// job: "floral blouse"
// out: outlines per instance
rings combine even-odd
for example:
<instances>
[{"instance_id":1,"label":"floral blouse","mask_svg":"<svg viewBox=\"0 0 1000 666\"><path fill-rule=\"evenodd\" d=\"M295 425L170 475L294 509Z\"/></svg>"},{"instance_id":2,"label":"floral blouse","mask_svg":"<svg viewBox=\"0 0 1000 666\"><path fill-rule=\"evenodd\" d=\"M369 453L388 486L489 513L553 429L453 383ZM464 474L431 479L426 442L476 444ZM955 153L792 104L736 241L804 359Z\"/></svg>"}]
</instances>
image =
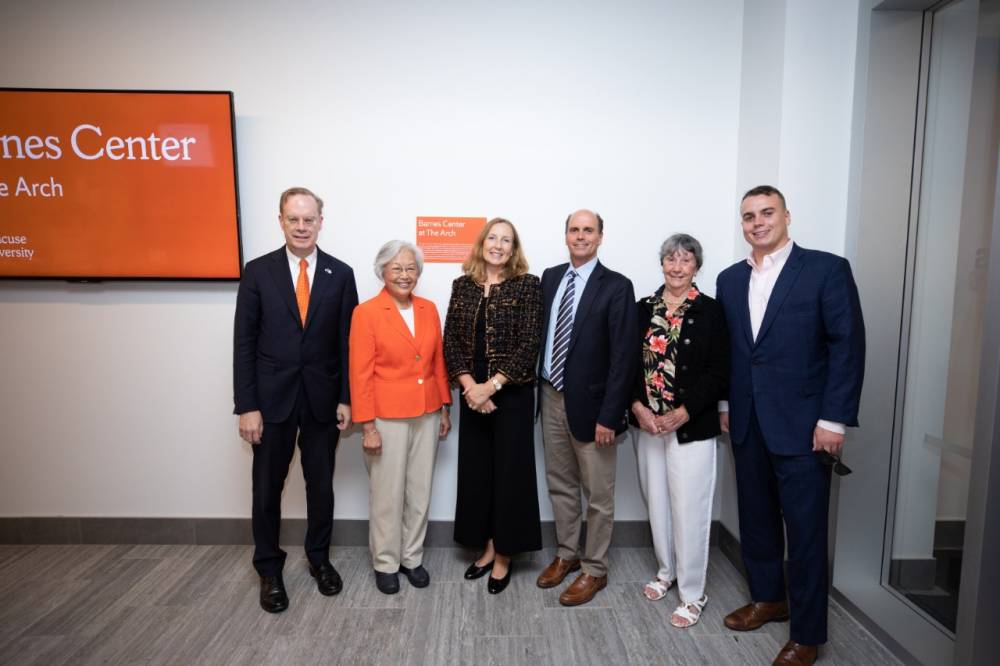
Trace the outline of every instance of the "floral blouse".
<instances>
[{"instance_id":1,"label":"floral blouse","mask_svg":"<svg viewBox=\"0 0 1000 666\"><path fill-rule=\"evenodd\" d=\"M662 299L660 290L646 300L652 307L652 316L643 340L642 359L646 391L650 408L655 415L661 415L673 410L675 365L678 342L685 314L700 292L693 283L684 302L668 317L666 304Z\"/></svg>"}]
</instances>

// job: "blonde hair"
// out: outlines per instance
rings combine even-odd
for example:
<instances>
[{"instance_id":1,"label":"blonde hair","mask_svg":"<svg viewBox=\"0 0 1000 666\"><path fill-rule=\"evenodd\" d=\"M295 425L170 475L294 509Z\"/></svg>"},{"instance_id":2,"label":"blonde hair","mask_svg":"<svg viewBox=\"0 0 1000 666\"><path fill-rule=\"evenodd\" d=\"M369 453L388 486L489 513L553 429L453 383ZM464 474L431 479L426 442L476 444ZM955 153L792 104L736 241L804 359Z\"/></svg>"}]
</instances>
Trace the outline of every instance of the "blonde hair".
<instances>
[{"instance_id":1,"label":"blonde hair","mask_svg":"<svg viewBox=\"0 0 1000 666\"><path fill-rule=\"evenodd\" d=\"M522 249L520 240L516 229L510 221L504 218L497 217L488 221L479 234L462 266L463 272L477 283L485 283L487 278L486 273L486 263L482 256L484 243L492 228L501 223L508 225L512 232L512 247L510 257L503 269L501 274L504 280L525 274L529 269L528 263Z\"/></svg>"}]
</instances>

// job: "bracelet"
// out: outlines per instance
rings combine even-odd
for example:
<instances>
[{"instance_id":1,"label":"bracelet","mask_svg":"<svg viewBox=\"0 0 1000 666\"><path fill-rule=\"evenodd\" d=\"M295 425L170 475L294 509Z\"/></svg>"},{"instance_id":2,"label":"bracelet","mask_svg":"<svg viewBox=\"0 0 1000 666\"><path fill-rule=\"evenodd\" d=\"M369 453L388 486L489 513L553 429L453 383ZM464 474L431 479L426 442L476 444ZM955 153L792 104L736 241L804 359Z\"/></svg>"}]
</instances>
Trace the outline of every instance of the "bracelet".
<instances>
[{"instance_id":1,"label":"bracelet","mask_svg":"<svg viewBox=\"0 0 1000 666\"><path fill-rule=\"evenodd\" d=\"M490 380L496 392L498 392L502 389L503 385L503 384L498 381L495 377L494 377L490 379Z\"/></svg>"}]
</instances>

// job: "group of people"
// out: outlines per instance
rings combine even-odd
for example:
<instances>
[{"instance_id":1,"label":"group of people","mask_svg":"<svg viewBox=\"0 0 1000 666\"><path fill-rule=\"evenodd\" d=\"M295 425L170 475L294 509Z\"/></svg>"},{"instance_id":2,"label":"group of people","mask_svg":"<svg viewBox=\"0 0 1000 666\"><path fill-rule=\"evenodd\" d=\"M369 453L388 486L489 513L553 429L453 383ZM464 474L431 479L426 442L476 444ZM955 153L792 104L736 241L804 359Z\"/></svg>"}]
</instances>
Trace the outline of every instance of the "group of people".
<instances>
[{"instance_id":1,"label":"group of people","mask_svg":"<svg viewBox=\"0 0 1000 666\"><path fill-rule=\"evenodd\" d=\"M252 447L254 566L261 577L261 608L278 613L289 606L281 574L286 554L278 546L281 493L297 440L308 497L305 555L321 594L337 594L344 584L329 559L333 509L332 477L339 434L354 422L361 427L365 463L370 479L369 540L376 587L386 595L399 591L399 573L417 588L431 582L422 557L437 444L451 429L451 386L460 390L455 541L480 553L464 573L467 580L488 576L488 593L500 594L510 582L513 555L542 548L533 438L536 416L540 413L546 477L555 525L557 553L537 578L538 587L554 588L579 571L558 597L563 606L586 604L606 586L613 524L617 445L630 429L658 567L641 594L659 601L676 585L678 602L669 622L682 629L698 623L708 600L705 592L716 463L716 437L728 431L736 460L741 546L752 602L725 617L728 628L745 631L791 618L790 639L774 663L812 663L827 637L827 522L831 465L839 460L846 426L856 426L864 362L864 330L856 287L847 260L792 243L784 195L769 185L745 193L739 214L751 255L719 274L715 300L701 292L694 280L703 263L702 245L689 234L672 234L658 250L663 286L636 302L631 281L597 260L605 221L592 210L577 210L564 221L569 261L532 276L515 226L497 217L484 226L453 285L443 331L436 306L413 293L424 267L421 250L407 241L389 241L378 251L373 270L384 286L376 296L359 305L352 268L317 248L324 202L304 187L283 192L278 215L286 246L247 264L238 292L235 322L234 383L240 434ZM787 533L788 585L783 570Z\"/></svg>"}]
</instances>

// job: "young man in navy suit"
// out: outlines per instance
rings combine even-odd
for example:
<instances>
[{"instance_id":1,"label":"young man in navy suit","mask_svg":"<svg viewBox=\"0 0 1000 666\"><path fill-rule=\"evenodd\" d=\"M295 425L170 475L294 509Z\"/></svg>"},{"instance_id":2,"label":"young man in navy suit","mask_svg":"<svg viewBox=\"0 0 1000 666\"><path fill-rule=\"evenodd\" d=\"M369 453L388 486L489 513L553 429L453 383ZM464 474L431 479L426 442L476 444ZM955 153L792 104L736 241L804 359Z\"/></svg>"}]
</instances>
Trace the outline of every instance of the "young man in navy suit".
<instances>
[{"instance_id":1,"label":"young man in navy suit","mask_svg":"<svg viewBox=\"0 0 1000 666\"><path fill-rule=\"evenodd\" d=\"M316 247L323 220L321 199L304 187L287 189L280 197L278 221L286 240L284 247L247 263L239 286L235 316L234 353L234 396L240 436L252 445L254 565L261 578L260 606L272 614L285 610L289 603L281 574L286 554L279 546L281 495L297 439L306 486L307 514L305 553L320 593L329 596L342 590L342 579L329 560L334 498L332 484L339 432L351 424L348 385L348 343L351 315L359 300L352 268Z\"/></svg>"},{"instance_id":2,"label":"young man in navy suit","mask_svg":"<svg viewBox=\"0 0 1000 666\"><path fill-rule=\"evenodd\" d=\"M580 210L566 218L565 237L571 262L546 269L541 277L545 338L540 361L542 426L547 481L554 514L558 547L557 555L539 577L536 584L546 589L560 584L570 572L582 568L582 572L560 596L560 604L571 606L589 602L607 584L608 554L613 526L617 436L627 429L626 410L638 355L633 285L625 276L605 268L596 258L603 236L603 220L594 211ZM587 536L580 556L581 488L587 499Z\"/></svg>"},{"instance_id":3,"label":"young man in navy suit","mask_svg":"<svg viewBox=\"0 0 1000 666\"><path fill-rule=\"evenodd\" d=\"M846 426L856 426L865 355L864 327L857 289L847 260L829 253L799 248L789 237L790 216L783 194L767 184L749 190L741 200L742 233L752 249L748 258L726 269L718 276L716 297L724 309L731 337L731 374L729 402L720 404L722 429L730 434L736 467L742 556L747 572L752 602L725 617L726 627L741 631L753 630L768 622L791 619L790 637L774 664L813 664L819 645L827 641L828 552L827 541L831 464L842 451ZM783 568L786 532L788 544L787 592Z\"/></svg>"}]
</instances>

